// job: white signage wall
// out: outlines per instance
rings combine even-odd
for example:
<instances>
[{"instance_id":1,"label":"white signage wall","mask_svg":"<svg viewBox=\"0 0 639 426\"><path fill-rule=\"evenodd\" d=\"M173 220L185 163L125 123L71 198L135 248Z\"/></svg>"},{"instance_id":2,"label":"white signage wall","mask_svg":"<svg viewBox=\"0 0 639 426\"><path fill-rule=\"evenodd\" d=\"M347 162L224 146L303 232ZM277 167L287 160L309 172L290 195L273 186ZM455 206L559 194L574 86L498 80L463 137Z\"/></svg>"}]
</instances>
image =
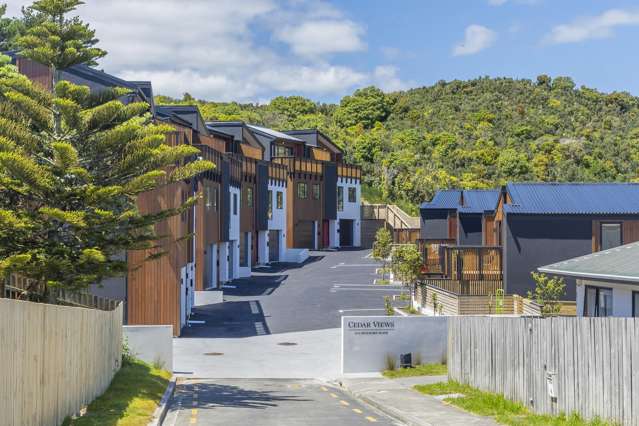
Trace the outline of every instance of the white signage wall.
<instances>
[{"instance_id":1,"label":"white signage wall","mask_svg":"<svg viewBox=\"0 0 639 426\"><path fill-rule=\"evenodd\" d=\"M446 361L448 333L448 321L446 317L411 316L407 317L393 316L343 316L342 321L342 374L380 373L387 368L387 358L392 357L398 366L400 354L412 353L413 362L420 360L422 364L431 363L440 363Z\"/></svg>"}]
</instances>

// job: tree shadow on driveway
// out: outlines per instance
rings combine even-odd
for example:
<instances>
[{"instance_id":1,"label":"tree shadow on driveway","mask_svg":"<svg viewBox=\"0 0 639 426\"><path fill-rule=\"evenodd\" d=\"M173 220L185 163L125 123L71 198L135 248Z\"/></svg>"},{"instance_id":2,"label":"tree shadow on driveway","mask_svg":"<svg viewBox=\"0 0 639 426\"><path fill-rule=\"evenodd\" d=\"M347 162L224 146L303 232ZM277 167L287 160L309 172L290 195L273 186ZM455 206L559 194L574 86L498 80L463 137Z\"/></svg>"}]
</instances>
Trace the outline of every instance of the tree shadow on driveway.
<instances>
[{"instance_id":1,"label":"tree shadow on driveway","mask_svg":"<svg viewBox=\"0 0 639 426\"><path fill-rule=\"evenodd\" d=\"M205 322L202 324L194 324L189 327L185 327L182 332L181 338L237 338L248 337L271 334L267 324L260 301L227 301L223 303L194 307L190 320L201 321Z\"/></svg>"},{"instance_id":2,"label":"tree shadow on driveway","mask_svg":"<svg viewBox=\"0 0 639 426\"><path fill-rule=\"evenodd\" d=\"M239 386L211 383L201 383L197 384L191 384L181 385L181 392L186 392L185 397L181 403L188 403L188 398L193 392L197 392L198 396L198 410L203 410L221 408L237 408L264 409L276 407L282 402L308 402L312 400L303 397L287 394L276 391L255 390L243 388Z\"/></svg>"}]
</instances>

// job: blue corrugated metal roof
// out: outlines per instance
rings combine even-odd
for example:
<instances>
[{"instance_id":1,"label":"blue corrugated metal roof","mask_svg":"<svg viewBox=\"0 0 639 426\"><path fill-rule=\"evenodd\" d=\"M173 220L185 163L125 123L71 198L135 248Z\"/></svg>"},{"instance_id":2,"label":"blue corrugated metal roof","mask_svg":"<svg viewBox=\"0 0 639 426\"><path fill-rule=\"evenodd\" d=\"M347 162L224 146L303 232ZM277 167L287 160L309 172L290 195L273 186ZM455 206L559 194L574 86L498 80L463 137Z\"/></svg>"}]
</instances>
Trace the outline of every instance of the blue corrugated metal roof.
<instances>
[{"instance_id":1,"label":"blue corrugated metal roof","mask_svg":"<svg viewBox=\"0 0 639 426\"><path fill-rule=\"evenodd\" d=\"M639 184L627 183L508 183L506 189L511 198L511 203L504 205L505 213L536 214L639 214Z\"/></svg>"},{"instance_id":2,"label":"blue corrugated metal roof","mask_svg":"<svg viewBox=\"0 0 639 426\"><path fill-rule=\"evenodd\" d=\"M445 190L437 191L430 203L423 203L420 207L423 209L447 209L458 210L462 213L482 213L486 211L494 211L497 205L499 197L499 190L462 190L454 189L452 190Z\"/></svg>"},{"instance_id":3,"label":"blue corrugated metal roof","mask_svg":"<svg viewBox=\"0 0 639 426\"><path fill-rule=\"evenodd\" d=\"M458 210L462 213L483 213L487 211L494 211L496 208L498 203L500 191L496 190L463 190L463 206Z\"/></svg>"},{"instance_id":4,"label":"blue corrugated metal roof","mask_svg":"<svg viewBox=\"0 0 639 426\"><path fill-rule=\"evenodd\" d=\"M430 202L425 202L421 204L420 208L427 209L456 209L459 207L460 201L461 190L453 189L446 190L441 190L436 192L433 198Z\"/></svg>"}]
</instances>

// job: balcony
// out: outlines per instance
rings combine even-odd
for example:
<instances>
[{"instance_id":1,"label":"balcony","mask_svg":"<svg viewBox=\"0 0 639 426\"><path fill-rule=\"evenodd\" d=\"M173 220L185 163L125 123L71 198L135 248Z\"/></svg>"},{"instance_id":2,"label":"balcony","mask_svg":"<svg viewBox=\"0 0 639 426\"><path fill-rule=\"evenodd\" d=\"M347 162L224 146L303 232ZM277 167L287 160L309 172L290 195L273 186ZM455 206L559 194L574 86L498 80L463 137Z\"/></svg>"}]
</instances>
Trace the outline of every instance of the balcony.
<instances>
[{"instance_id":1,"label":"balcony","mask_svg":"<svg viewBox=\"0 0 639 426\"><path fill-rule=\"evenodd\" d=\"M423 274L423 283L460 295L483 295L494 294L496 290L503 289L502 258L502 248L497 246L461 246L451 245L451 240L419 240L418 244L424 261Z\"/></svg>"}]
</instances>

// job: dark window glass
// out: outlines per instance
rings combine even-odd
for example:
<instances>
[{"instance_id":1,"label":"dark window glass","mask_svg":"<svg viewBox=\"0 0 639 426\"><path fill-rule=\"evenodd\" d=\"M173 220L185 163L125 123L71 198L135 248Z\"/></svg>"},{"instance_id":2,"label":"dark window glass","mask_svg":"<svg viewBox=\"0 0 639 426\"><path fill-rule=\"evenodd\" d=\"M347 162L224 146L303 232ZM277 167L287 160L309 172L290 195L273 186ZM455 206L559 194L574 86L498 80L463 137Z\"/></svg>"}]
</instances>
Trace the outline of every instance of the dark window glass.
<instances>
[{"instance_id":1,"label":"dark window glass","mask_svg":"<svg viewBox=\"0 0 639 426\"><path fill-rule=\"evenodd\" d=\"M633 317L639 317L639 292L633 292Z\"/></svg>"},{"instance_id":2,"label":"dark window glass","mask_svg":"<svg viewBox=\"0 0 639 426\"><path fill-rule=\"evenodd\" d=\"M234 193L233 196L233 214L236 215L238 214L238 198L236 193Z\"/></svg>"},{"instance_id":3,"label":"dark window glass","mask_svg":"<svg viewBox=\"0 0 639 426\"><path fill-rule=\"evenodd\" d=\"M613 298L612 289L588 286L587 286L585 291L584 312L584 316L593 317L603 317L612 316Z\"/></svg>"},{"instance_id":4,"label":"dark window glass","mask_svg":"<svg viewBox=\"0 0 639 426\"><path fill-rule=\"evenodd\" d=\"M344 207L344 194L343 187L338 185L337 190L337 210L339 211L343 211Z\"/></svg>"},{"instance_id":5,"label":"dark window glass","mask_svg":"<svg viewBox=\"0 0 639 426\"><path fill-rule=\"evenodd\" d=\"M313 184L313 197L315 200L319 200L321 192L320 191L320 184Z\"/></svg>"},{"instance_id":6,"label":"dark window glass","mask_svg":"<svg viewBox=\"0 0 639 426\"><path fill-rule=\"evenodd\" d=\"M604 250L622 245L622 240L621 223L602 223L601 226L601 249Z\"/></svg>"},{"instance_id":7,"label":"dark window glass","mask_svg":"<svg viewBox=\"0 0 639 426\"><path fill-rule=\"evenodd\" d=\"M302 182L300 182L297 187L298 197L300 199L306 199L308 195L307 192L307 184Z\"/></svg>"},{"instance_id":8,"label":"dark window glass","mask_svg":"<svg viewBox=\"0 0 639 426\"><path fill-rule=\"evenodd\" d=\"M276 205L277 209L283 209L283 192L281 191L277 191L276 196Z\"/></svg>"},{"instance_id":9,"label":"dark window glass","mask_svg":"<svg viewBox=\"0 0 639 426\"><path fill-rule=\"evenodd\" d=\"M273 204L272 195L272 190L268 190L268 206L267 215L268 219L272 219L272 210Z\"/></svg>"},{"instance_id":10,"label":"dark window glass","mask_svg":"<svg viewBox=\"0 0 639 426\"><path fill-rule=\"evenodd\" d=\"M288 157L292 156L292 148L285 146L277 145L273 145L273 151L272 156L277 157Z\"/></svg>"},{"instance_id":11,"label":"dark window glass","mask_svg":"<svg viewBox=\"0 0 639 426\"><path fill-rule=\"evenodd\" d=\"M356 201L356 188L354 187L349 187L348 190L348 201L351 203L355 203Z\"/></svg>"}]
</instances>

